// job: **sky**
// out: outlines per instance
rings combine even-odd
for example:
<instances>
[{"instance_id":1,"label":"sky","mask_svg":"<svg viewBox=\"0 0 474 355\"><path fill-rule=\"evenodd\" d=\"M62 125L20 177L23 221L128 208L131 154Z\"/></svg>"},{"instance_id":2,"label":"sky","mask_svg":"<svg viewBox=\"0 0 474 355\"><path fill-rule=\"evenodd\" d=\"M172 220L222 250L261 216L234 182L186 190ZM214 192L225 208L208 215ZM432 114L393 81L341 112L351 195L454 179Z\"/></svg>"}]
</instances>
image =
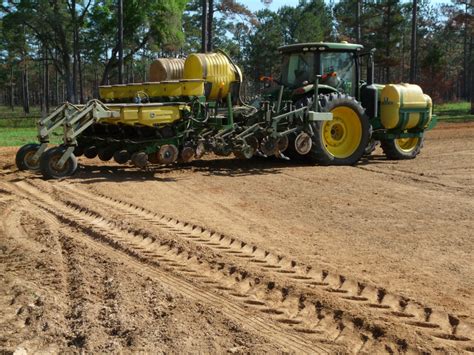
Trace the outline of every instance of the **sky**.
<instances>
[{"instance_id":1,"label":"sky","mask_svg":"<svg viewBox=\"0 0 474 355\"><path fill-rule=\"evenodd\" d=\"M299 2L299 0L272 0L272 2L269 6L269 9L274 11L285 5L294 6L296 6ZM241 2L246 5L253 11L259 10L265 8L265 6L261 0L242 0ZM431 0L432 3L449 3L452 1L448 0Z\"/></svg>"}]
</instances>

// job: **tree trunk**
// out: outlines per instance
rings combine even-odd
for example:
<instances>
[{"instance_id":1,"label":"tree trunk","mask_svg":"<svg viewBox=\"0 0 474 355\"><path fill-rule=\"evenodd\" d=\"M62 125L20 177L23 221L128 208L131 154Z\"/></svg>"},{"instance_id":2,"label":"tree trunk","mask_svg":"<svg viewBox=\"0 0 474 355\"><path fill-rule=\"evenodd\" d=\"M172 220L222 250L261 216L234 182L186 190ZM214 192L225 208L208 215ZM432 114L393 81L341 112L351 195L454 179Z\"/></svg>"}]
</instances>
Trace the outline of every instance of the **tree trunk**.
<instances>
[{"instance_id":1,"label":"tree trunk","mask_svg":"<svg viewBox=\"0 0 474 355\"><path fill-rule=\"evenodd\" d=\"M118 83L121 84L123 83L123 0L118 0Z\"/></svg>"},{"instance_id":2,"label":"tree trunk","mask_svg":"<svg viewBox=\"0 0 474 355\"><path fill-rule=\"evenodd\" d=\"M390 58L390 51L391 29L392 31L390 23L391 21L391 4L390 0L388 2L387 8L386 25L385 23L386 31L386 48L385 53L386 59ZM386 64L385 71L385 82L388 83L390 82L390 66L387 62Z\"/></svg>"},{"instance_id":3,"label":"tree trunk","mask_svg":"<svg viewBox=\"0 0 474 355\"><path fill-rule=\"evenodd\" d=\"M213 48L213 28L214 8L214 0L208 0L208 14L207 19L208 17L207 30L207 50L208 52L212 52Z\"/></svg>"},{"instance_id":4,"label":"tree trunk","mask_svg":"<svg viewBox=\"0 0 474 355\"><path fill-rule=\"evenodd\" d=\"M11 63L10 76L10 106L12 111L14 111L14 97L15 99L14 90L13 82L14 76L14 72L13 63Z\"/></svg>"},{"instance_id":5,"label":"tree trunk","mask_svg":"<svg viewBox=\"0 0 474 355\"><path fill-rule=\"evenodd\" d=\"M470 40L469 56L470 60L470 84L471 82L470 89L470 94L471 108L470 112L473 116L474 114L474 60L473 56L474 44L474 36L471 35Z\"/></svg>"},{"instance_id":6,"label":"tree trunk","mask_svg":"<svg viewBox=\"0 0 474 355\"><path fill-rule=\"evenodd\" d=\"M144 67L143 76L143 82L147 82L147 73L146 56L146 51L144 47L143 52L142 58L143 62L143 69Z\"/></svg>"},{"instance_id":7,"label":"tree trunk","mask_svg":"<svg viewBox=\"0 0 474 355\"><path fill-rule=\"evenodd\" d=\"M410 82L413 83L416 81L416 69L417 47L416 39L417 35L417 0L413 0L412 19L411 41L410 64Z\"/></svg>"},{"instance_id":8,"label":"tree trunk","mask_svg":"<svg viewBox=\"0 0 474 355\"><path fill-rule=\"evenodd\" d=\"M64 54L63 57L63 63L64 73L63 78L65 86L66 94L66 101L74 103L75 101L75 95L72 75L71 68L71 56L68 54Z\"/></svg>"},{"instance_id":9,"label":"tree trunk","mask_svg":"<svg viewBox=\"0 0 474 355\"><path fill-rule=\"evenodd\" d=\"M78 74L79 92L79 99L81 104L84 104L83 76L82 67L81 56L80 52L79 31L77 27L76 29L75 38L76 48L75 56L77 63Z\"/></svg>"},{"instance_id":10,"label":"tree trunk","mask_svg":"<svg viewBox=\"0 0 474 355\"><path fill-rule=\"evenodd\" d=\"M22 78L23 83L22 88L23 86L23 109L25 114L29 114L30 112L29 93L28 72L28 67L26 59L24 59L24 62L23 79Z\"/></svg>"},{"instance_id":11,"label":"tree trunk","mask_svg":"<svg viewBox=\"0 0 474 355\"><path fill-rule=\"evenodd\" d=\"M73 45L72 52L73 56L72 75L72 79L73 103L77 103L77 60L76 56L77 50L77 40L76 33L77 29L76 8L76 0L72 0L71 8L71 12L73 32L72 31L73 37Z\"/></svg>"},{"instance_id":12,"label":"tree trunk","mask_svg":"<svg viewBox=\"0 0 474 355\"><path fill-rule=\"evenodd\" d=\"M59 97L59 74L57 68L55 71L55 86L54 101L54 105L57 106L59 105L60 98Z\"/></svg>"},{"instance_id":13,"label":"tree trunk","mask_svg":"<svg viewBox=\"0 0 474 355\"><path fill-rule=\"evenodd\" d=\"M208 46L208 41L207 43L208 37L208 29L207 31L208 20L207 16L208 12L208 0L202 0L202 14L201 19L202 29L201 50L202 53L206 53Z\"/></svg>"},{"instance_id":14,"label":"tree trunk","mask_svg":"<svg viewBox=\"0 0 474 355\"><path fill-rule=\"evenodd\" d=\"M361 0L356 0L356 42L360 45L362 41L361 36Z\"/></svg>"},{"instance_id":15,"label":"tree trunk","mask_svg":"<svg viewBox=\"0 0 474 355\"><path fill-rule=\"evenodd\" d=\"M462 84L461 95L464 100L469 99L468 92L468 72L469 72L468 68L469 64L467 54L468 56L468 45L467 41L468 37L468 19L467 21L468 13L468 3L466 0L465 6L463 36L463 67Z\"/></svg>"},{"instance_id":16,"label":"tree trunk","mask_svg":"<svg viewBox=\"0 0 474 355\"><path fill-rule=\"evenodd\" d=\"M93 96L94 98L98 98L99 97L98 92L98 84L99 86L98 79L98 73L97 68L98 67L94 66L94 79Z\"/></svg>"},{"instance_id":17,"label":"tree trunk","mask_svg":"<svg viewBox=\"0 0 474 355\"><path fill-rule=\"evenodd\" d=\"M47 51L48 50L44 49L44 58L45 56L44 65L44 93L44 101L45 109L46 113L49 113L50 106L49 93L49 65L47 55Z\"/></svg>"}]
</instances>

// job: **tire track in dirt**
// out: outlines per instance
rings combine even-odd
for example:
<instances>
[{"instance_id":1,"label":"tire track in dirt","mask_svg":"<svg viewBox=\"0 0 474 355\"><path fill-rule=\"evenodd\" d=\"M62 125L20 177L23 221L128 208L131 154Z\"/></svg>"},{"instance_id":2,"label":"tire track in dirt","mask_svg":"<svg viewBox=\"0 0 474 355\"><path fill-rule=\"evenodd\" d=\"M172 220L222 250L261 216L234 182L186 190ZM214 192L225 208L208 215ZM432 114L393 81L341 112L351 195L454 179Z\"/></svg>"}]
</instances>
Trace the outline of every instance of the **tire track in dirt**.
<instances>
[{"instance_id":1,"label":"tire track in dirt","mask_svg":"<svg viewBox=\"0 0 474 355\"><path fill-rule=\"evenodd\" d=\"M53 352L57 344L48 343L55 334L63 334L66 338L69 330L63 326L65 319L63 315L65 290L64 269L57 251L60 247L55 234L50 231L49 224L42 218L48 216L44 211L34 208L26 199L18 200L11 190L8 194L14 198L6 205L0 206L2 212L0 229L5 237L5 248L1 258L0 263L6 263L7 267L5 273L1 273L5 280L4 289L5 293L13 296L1 318L8 319L9 329L13 331L8 338L8 346L4 349L14 348L18 337L26 337L29 349L35 349L40 352ZM28 224L31 228L24 228Z\"/></svg>"},{"instance_id":2,"label":"tire track in dirt","mask_svg":"<svg viewBox=\"0 0 474 355\"><path fill-rule=\"evenodd\" d=\"M389 316L407 321L402 324L415 326L418 329L426 328L429 332L429 334L442 339L448 339L462 341L468 341L466 336L460 335L459 329L466 331L464 322L459 328L459 319L452 316L448 317L449 325L442 329L440 325L437 313L428 307L424 307L421 315L409 313L413 305L408 303L407 299L398 300L398 306L393 308L389 305L397 303L393 300L389 294L387 298L386 290L378 288L376 291L376 301L366 304L372 309L374 308L383 311L381 317L385 318ZM288 312L287 306L290 302L268 311L271 312L281 312L280 309L283 309L288 314L297 314L297 317L291 317L287 320L280 320L286 323L293 324L303 324L305 320L310 320L311 318L301 314L303 309L296 309L302 305L304 310L306 306L312 307L316 307L316 316L309 323L315 324L321 319L317 318L322 316L321 309L327 308L327 305L322 306L322 304L314 301L304 299L302 303L301 297L309 297L309 295L301 294L294 295L290 291L291 287L284 290L278 289L278 292L289 292L284 297L291 298L294 305L293 311ZM332 287L330 282L315 282L319 286L325 286L325 290L331 294L340 294L347 301L358 303L360 302L365 303L369 300L362 294L364 287L357 283L357 291L352 294L345 287L351 283L350 279L347 285L344 277L340 275L338 278L334 278L328 274L324 275L324 270L321 279L329 281L333 278ZM331 309L330 316L336 324L335 329L339 329L347 326L343 324L356 324L356 328L358 329L360 338L366 341L365 339L371 339L370 335L371 331L373 337L378 338L384 331L379 327L375 326L371 328L365 328L366 333L362 333L360 329L363 322L362 318L354 317L340 317L344 312L340 309ZM282 263L283 258L280 257L272 264L263 266L273 266L268 269L272 274L281 276L282 275L291 277L293 282L296 280L304 282L308 282L308 276L303 277L300 275L295 275L302 269L297 267L294 261L290 262L287 269L280 269L278 268L274 270L274 266L284 266L285 262ZM154 237L140 229L131 230L129 225L128 230L133 232L136 236L142 234L142 238L149 239L145 244L149 242L154 243ZM239 243L235 243L235 240L230 240L230 245L234 244L235 249L230 252L239 250L239 252L229 254L229 256L242 257L240 254L246 246ZM198 238L199 242L209 244L209 241L213 239L208 236L203 239L203 231L206 235L209 231L203 230L199 230L193 239ZM395 337L394 343L398 344L394 347L402 350L408 347L406 340ZM180 232L176 227L176 221L166 219L166 224L175 234ZM83 202L79 205L72 203L71 205L78 209L87 211L87 213L97 213L85 207ZM174 248L166 245L164 252L168 249L177 255L181 253ZM249 304L256 306L260 306L264 307L264 304L258 304L262 301L258 301L249 300ZM99 197L90 195L86 193L84 198L92 202L94 198L99 199ZM297 329L302 332L314 332L314 329L306 327ZM143 214L144 210L140 208L134 208L135 213ZM244 296L241 292L233 292L235 297ZM211 242L215 246L220 246L219 243ZM153 219L148 218L147 221L152 223ZM307 268L305 268L306 276L309 273ZM99 201L102 207L105 201ZM344 318L340 325L336 323ZM433 329L438 330L438 332L433 334ZM329 314L323 315L327 320ZM77 196L77 192L74 188L74 195ZM234 288L230 285L228 285L232 291ZM99 218L103 218L103 216L95 215ZM275 285L273 281L273 288L277 288ZM253 247L251 247L252 252L255 252ZM62 188L61 193L66 192ZM109 207L118 207L112 205ZM132 212L128 215L134 215ZM230 268L236 268L230 265ZM433 322L434 319L439 322ZM443 318L440 323L443 324ZM332 331L336 335L337 332ZM255 292L256 287L253 287ZM243 272L248 273L245 270ZM182 238L182 236L177 237ZM314 281L309 282L314 283Z\"/></svg>"},{"instance_id":3,"label":"tire track in dirt","mask_svg":"<svg viewBox=\"0 0 474 355\"><path fill-rule=\"evenodd\" d=\"M9 258L7 271L14 272L17 270L29 269L31 261L27 260L23 255L45 246L37 240L42 236L37 234L30 238L27 237L31 234L22 225L22 220L24 217L35 218L31 211L29 211L24 201L18 201L12 200L6 207L2 214L2 222L3 230L12 238L18 242L22 249L21 253L13 259ZM61 283L62 269L56 265L50 265L51 261L48 258L48 262L44 261L39 261L34 265L35 269L41 271L44 275L41 285L36 286L28 280L23 280L32 287L36 287L43 292L48 292L48 286L60 292L62 287Z\"/></svg>"},{"instance_id":4,"label":"tire track in dirt","mask_svg":"<svg viewBox=\"0 0 474 355\"><path fill-rule=\"evenodd\" d=\"M355 168L369 172L391 177L396 177L399 179L406 179L412 181L416 183L426 184L430 184L435 186L440 187L447 191L459 193L457 192L465 193L465 186L458 184L447 184L435 181L432 179L422 176L422 175L397 169L393 172L377 168L357 165Z\"/></svg>"},{"instance_id":5,"label":"tire track in dirt","mask_svg":"<svg viewBox=\"0 0 474 355\"><path fill-rule=\"evenodd\" d=\"M131 248L130 239L137 236L128 234L116 227L108 225L105 221L89 212L82 212L66 206L60 206L58 202L54 200L25 182L15 184L26 193L20 193L24 197L33 196L37 199L31 199L32 203L54 215L61 221L62 225L77 228L85 234L86 243L94 243L94 247L123 259L125 252L127 262L159 278L173 288L193 299L205 302L222 308L223 312L229 317L235 319L247 327L252 328L254 332L266 335L274 342L278 343L281 347L294 352L327 352L326 347L340 350L340 346L332 344L319 345L315 342L295 334L283 324L281 325L269 323L267 319L249 314L242 306L237 304L234 300L230 301L221 295L212 293L195 286L190 282L171 275L172 269L178 266L174 263L169 263L167 268L160 267L160 263L166 263L164 259L158 261L154 258L143 255L143 250Z\"/></svg>"},{"instance_id":6,"label":"tire track in dirt","mask_svg":"<svg viewBox=\"0 0 474 355\"><path fill-rule=\"evenodd\" d=\"M9 236L18 240L23 249L23 253L40 249L47 253L54 249L57 253L53 260L50 254L45 254L44 259L38 262L34 266L36 270L42 271L41 284L23 279L22 283L28 285L30 289L41 294L48 294L51 288L59 295L63 296L68 307L64 317L67 327L63 330L67 347L81 349L86 347L86 341L90 332L85 325L93 319L90 313L91 291L75 256L75 246L69 238L58 232L61 226L53 216L31 204L26 198L19 201L14 201L7 210L3 220L6 231ZM19 265L12 265L11 259L9 262L10 266L17 270L27 270L32 260L28 258ZM28 218L32 228L26 231L21 222L23 218ZM47 235L53 239L48 241L49 245L41 244L42 235Z\"/></svg>"},{"instance_id":7,"label":"tire track in dirt","mask_svg":"<svg viewBox=\"0 0 474 355\"><path fill-rule=\"evenodd\" d=\"M431 336L440 339L464 342L469 341L473 328L471 324L454 315L434 310L431 306L424 305L415 300L389 293L382 287L374 285L367 285L361 280L351 280L342 275L333 274L326 270L317 271L306 265L297 265L296 261L262 250L255 246L248 245L244 242L218 233L165 216L159 216L152 212L134 205L100 194L93 195L81 189L68 185L76 193L83 194L84 198L93 199L102 204L107 204L112 208L122 210L126 214L156 225L173 233L179 238L189 239L193 242L226 254L229 256L244 259L261 266L264 271L271 274L277 274L310 286L322 287L327 292L341 295L341 298L351 303L356 302L372 309L377 309L383 312L384 317L390 317L392 322L397 323L401 322L421 330L426 330ZM433 333L433 329L438 331Z\"/></svg>"},{"instance_id":8,"label":"tire track in dirt","mask_svg":"<svg viewBox=\"0 0 474 355\"><path fill-rule=\"evenodd\" d=\"M85 325L87 322L87 309L88 300L85 295L90 292L87 288L83 274L78 266L80 264L74 259L75 247L68 237L61 235L59 238L61 246L61 254L66 267L66 273L65 277L66 281L66 291L70 306L68 314L66 316L72 336L69 337L67 347L83 348L86 346L87 336L87 329L85 329Z\"/></svg>"}]
</instances>

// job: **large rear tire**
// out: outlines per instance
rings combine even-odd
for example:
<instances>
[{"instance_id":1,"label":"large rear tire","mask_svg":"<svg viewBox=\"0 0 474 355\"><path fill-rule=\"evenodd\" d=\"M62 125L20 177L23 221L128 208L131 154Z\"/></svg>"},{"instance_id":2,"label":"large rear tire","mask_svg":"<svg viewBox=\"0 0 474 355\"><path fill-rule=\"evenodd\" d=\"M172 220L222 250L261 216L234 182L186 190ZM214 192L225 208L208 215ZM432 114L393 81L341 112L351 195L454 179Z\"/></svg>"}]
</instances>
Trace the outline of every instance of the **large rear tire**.
<instances>
[{"instance_id":1,"label":"large rear tire","mask_svg":"<svg viewBox=\"0 0 474 355\"><path fill-rule=\"evenodd\" d=\"M47 179L57 179L62 178L73 175L77 168L77 158L73 154L69 157L61 168L57 166L57 162L59 161L66 150L66 147L55 147L48 150L41 156L40 161L40 169L43 176Z\"/></svg>"},{"instance_id":2,"label":"large rear tire","mask_svg":"<svg viewBox=\"0 0 474 355\"><path fill-rule=\"evenodd\" d=\"M40 144L26 144L19 149L16 155L16 160L15 158L16 165L19 170L25 170L38 171L40 168L40 159L34 160L33 157L36 153L40 147Z\"/></svg>"},{"instance_id":3,"label":"large rear tire","mask_svg":"<svg viewBox=\"0 0 474 355\"><path fill-rule=\"evenodd\" d=\"M381 140L381 146L384 152L388 159L393 160L400 160L413 159L419 154L424 143L424 137L414 137L410 138L403 138L387 140Z\"/></svg>"},{"instance_id":4,"label":"large rear tire","mask_svg":"<svg viewBox=\"0 0 474 355\"><path fill-rule=\"evenodd\" d=\"M371 134L371 127L369 119L360 103L350 96L338 93L333 93L320 98L320 107L322 112L329 112L333 113L333 119L330 121L318 121L313 124L314 134L312 138L313 142L311 152L308 154L311 160L322 165L354 165L361 159L369 142Z\"/></svg>"}]
</instances>

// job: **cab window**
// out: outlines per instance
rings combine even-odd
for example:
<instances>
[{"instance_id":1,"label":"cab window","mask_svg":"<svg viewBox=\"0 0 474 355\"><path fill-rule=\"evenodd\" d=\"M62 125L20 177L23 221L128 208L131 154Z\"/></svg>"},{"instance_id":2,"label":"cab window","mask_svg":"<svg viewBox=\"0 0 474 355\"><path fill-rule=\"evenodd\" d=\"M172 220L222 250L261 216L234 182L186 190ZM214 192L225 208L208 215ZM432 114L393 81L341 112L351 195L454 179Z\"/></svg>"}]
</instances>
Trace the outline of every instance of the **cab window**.
<instances>
[{"instance_id":1,"label":"cab window","mask_svg":"<svg viewBox=\"0 0 474 355\"><path fill-rule=\"evenodd\" d=\"M283 62L283 66L282 79L284 85L290 87L299 87L305 85L305 82L310 82L314 80L314 53L297 53L289 55L284 56Z\"/></svg>"},{"instance_id":2,"label":"cab window","mask_svg":"<svg viewBox=\"0 0 474 355\"><path fill-rule=\"evenodd\" d=\"M329 85L340 91L353 95L354 85L356 72L355 71L355 64L353 56L351 53L335 53L323 52L320 54L321 70L322 77L320 83L322 84Z\"/></svg>"}]
</instances>

